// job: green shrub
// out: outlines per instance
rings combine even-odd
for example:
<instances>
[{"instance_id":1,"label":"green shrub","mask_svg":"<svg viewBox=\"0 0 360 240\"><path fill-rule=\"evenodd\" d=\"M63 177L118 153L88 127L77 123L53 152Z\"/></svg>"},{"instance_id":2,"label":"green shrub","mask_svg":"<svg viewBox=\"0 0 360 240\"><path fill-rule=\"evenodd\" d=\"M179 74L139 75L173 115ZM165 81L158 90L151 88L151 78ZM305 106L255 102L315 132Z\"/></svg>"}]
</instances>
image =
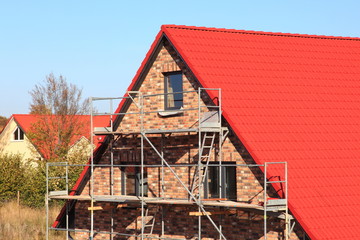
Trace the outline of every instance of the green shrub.
<instances>
[{"instance_id":1,"label":"green shrub","mask_svg":"<svg viewBox=\"0 0 360 240\"><path fill-rule=\"evenodd\" d=\"M31 207L43 207L45 203L46 185L46 163L43 161L29 161L25 162L20 155L0 154L0 202L6 202L17 198L17 192L20 191L20 200L22 204ZM70 191L78 178L80 173L84 167L82 166L74 167L68 166L68 173L69 189ZM78 152L70 155L61 161L68 161L68 164L84 164L88 158L84 154L80 154ZM66 190L66 180L64 179L49 180L49 191L58 190ZM66 172L65 166L56 167L49 167L49 177L54 177L65 176ZM52 162L60 162L56 159L53 159Z\"/></svg>"},{"instance_id":2,"label":"green shrub","mask_svg":"<svg viewBox=\"0 0 360 240\"><path fill-rule=\"evenodd\" d=\"M29 168L26 173L26 176L27 180L23 187L20 199L22 204L32 207L40 207L44 206L45 202L46 186L46 174L45 169L40 163L38 166Z\"/></svg>"},{"instance_id":3,"label":"green shrub","mask_svg":"<svg viewBox=\"0 0 360 240\"><path fill-rule=\"evenodd\" d=\"M25 183L27 179L26 176L26 172L29 166L22 161L22 156L20 155L0 154L0 201L5 202L3 201L8 201L17 197L17 192L20 191L21 193L24 188Z\"/></svg>"}]
</instances>

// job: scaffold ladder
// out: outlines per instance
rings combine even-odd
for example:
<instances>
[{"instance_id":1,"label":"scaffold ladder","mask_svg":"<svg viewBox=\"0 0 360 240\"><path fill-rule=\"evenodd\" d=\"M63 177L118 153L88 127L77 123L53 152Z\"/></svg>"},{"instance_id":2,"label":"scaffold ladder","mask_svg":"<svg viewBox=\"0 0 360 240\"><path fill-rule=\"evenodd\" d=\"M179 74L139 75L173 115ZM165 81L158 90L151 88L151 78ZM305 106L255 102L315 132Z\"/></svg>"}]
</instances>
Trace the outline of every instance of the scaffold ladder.
<instances>
[{"instance_id":1,"label":"scaffold ladder","mask_svg":"<svg viewBox=\"0 0 360 240\"><path fill-rule=\"evenodd\" d=\"M195 191L200 189L200 186L203 184L208 171L209 162L214 148L214 144L216 136L216 132L205 132L202 140L202 144L199 153L200 156L199 161L200 161L196 168L191 192L198 198L199 198L201 193L199 191L195 195Z\"/></svg>"},{"instance_id":2,"label":"scaffold ladder","mask_svg":"<svg viewBox=\"0 0 360 240\"><path fill-rule=\"evenodd\" d=\"M150 232L149 233L145 233L144 231L144 236L151 235L152 235L154 228L155 224L155 220L157 211L156 211L154 216L149 216L149 208L147 208L145 212L144 220L149 223L143 225L144 230L150 228Z\"/></svg>"}]
</instances>

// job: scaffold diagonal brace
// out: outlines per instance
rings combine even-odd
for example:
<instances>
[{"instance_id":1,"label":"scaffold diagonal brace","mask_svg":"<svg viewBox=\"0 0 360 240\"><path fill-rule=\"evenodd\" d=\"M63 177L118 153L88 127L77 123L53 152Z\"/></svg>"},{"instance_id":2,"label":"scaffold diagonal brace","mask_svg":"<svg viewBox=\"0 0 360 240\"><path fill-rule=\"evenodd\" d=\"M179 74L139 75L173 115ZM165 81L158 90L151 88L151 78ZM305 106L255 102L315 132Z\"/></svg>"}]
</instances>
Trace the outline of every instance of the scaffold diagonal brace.
<instances>
[{"instance_id":1,"label":"scaffold diagonal brace","mask_svg":"<svg viewBox=\"0 0 360 240\"><path fill-rule=\"evenodd\" d=\"M222 239L226 240L226 237L223 235L221 230L220 229L209 215L202 205L200 201L194 196L188 188L182 181L176 173L167 162L161 154L152 143L148 138L145 133L141 133L141 134L144 138L154 150L159 157L161 158L164 163L169 169L178 181L182 186L188 193L193 200L198 206L200 209L209 220L214 227L218 232L222 238Z\"/></svg>"}]
</instances>

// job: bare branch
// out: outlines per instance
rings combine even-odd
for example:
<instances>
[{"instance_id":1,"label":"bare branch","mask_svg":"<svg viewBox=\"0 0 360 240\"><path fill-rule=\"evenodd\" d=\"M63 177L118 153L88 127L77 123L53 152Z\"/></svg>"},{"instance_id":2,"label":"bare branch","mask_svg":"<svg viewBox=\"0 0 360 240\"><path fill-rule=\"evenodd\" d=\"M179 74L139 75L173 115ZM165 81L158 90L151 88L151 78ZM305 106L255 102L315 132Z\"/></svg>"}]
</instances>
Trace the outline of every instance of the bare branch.
<instances>
[{"instance_id":1,"label":"bare branch","mask_svg":"<svg viewBox=\"0 0 360 240\"><path fill-rule=\"evenodd\" d=\"M82 115L88 112L89 106L89 102L87 99L82 102L82 89L80 89L75 85L67 82L63 76L56 77L51 72L46 78L43 84L35 85L34 89L29 92L32 98L32 101L30 105L30 113L37 115L39 119L37 123L33 124L29 134L33 143L42 153L45 159L63 158L68 153L73 136L81 133L84 126L79 119L79 115Z\"/></svg>"}]
</instances>

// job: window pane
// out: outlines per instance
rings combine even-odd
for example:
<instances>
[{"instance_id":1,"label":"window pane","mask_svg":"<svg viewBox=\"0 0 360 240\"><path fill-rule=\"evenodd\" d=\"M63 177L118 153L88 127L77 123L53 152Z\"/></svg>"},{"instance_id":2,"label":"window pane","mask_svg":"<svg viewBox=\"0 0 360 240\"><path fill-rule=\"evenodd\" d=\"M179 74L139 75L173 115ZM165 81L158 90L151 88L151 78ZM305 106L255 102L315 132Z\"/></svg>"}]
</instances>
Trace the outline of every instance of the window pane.
<instances>
[{"instance_id":1,"label":"window pane","mask_svg":"<svg viewBox=\"0 0 360 240\"><path fill-rule=\"evenodd\" d=\"M24 140L24 132L20 129L18 127L19 133L19 140Z\"/></svg>"},{"instance_id":2,"label":"window pane","mask_svg":"<svg viewBox=\"0 0 360 240\"><path fill-rule=\"evenodd\" d=\"M222 197L234 200L236 199L236 167L234 166L226 166L221 167L221 172L222 176L220 180L219 166L212 166L210 165L208 169L208 173L207 184L205 190L205 192L207 188L207 193L206 197L211 198L219 198L220 196L220 191L219 187L221 181L223 189L222 190ZM234 162L228 162L228 164L232 164ZM218 164L218 161L213 163Z\"/></svg>"},{"instance_id":3,"label":"window pane","mask_svg":"<svg viewBox=\"0 0 360 240\"><path fill-rule=\"evenodd\" d=\"M136 187L135 169L134 167L127 167L125 168L126 178L126 185L125 183L126 191L126 195L136 195L135 189Z\"/></svg>"},{"instance_id":4,"label":"window pane","mask_svg":"<svg viewBox=\"0 0 360 240\"><path fill-rule=\"evenodd\" d=\"M209 169L209 179L208 177L209 185L209 198L218 198L219 196L219 168L214 166L210 166Z\"/></svg>"},{"instance_id":5,"label":"window pane","mask_svg":"<svg viewBox=\"0 0 360 240\"><path fill-rule=\"evenodd\" d=\"M121 169L122 173L121 182L122 189L122 194L126 195L135 196L141 196L141 169L138 167L122 167ZM144 196L147 196L148 190L148 183L147 170L148 169L144 168Z\"/></svg>"},{"instance_id":6,"label":"window pane","mask_svg":"<svg viewBox=\"0 0 360 240\"><path fill-rule=\"evenodd\" d=\"M14 140L19 140L19 128L17 128L14 133Z\"/></svg>"},{"instance_id":7,"label":"window pane","mask_svg":"<svg viewBox=\"0 0 360 240\"><path fill-rule=\"evenodd\" d=\"M136 192L136 196L141 196L142 185L141 176L141 170L139 167L136 176L137 177L136 182L137 189ZM147 196L148 188L148 179L146 169L144 169L144 173L143 177L144 177L143 181L144 185L144 196Z\"/></svg>"},{"instance_id":8,"label":"window pane","mask_svg":"<svg viewBox=\"0 0 360 240\"><path fill-rule=\"evenodd\" d=\"M182 92L183 90L182 73L176 73L174 74L168 74L165 78L165 84L166 90L165 88L166 93L170 93L168 94L166 96L166 104L165 108L168 109L180 109L183 105L183 93L177 93L175 92ZM170 94L172 93L176 93L175 94Z\"/></svg>"},{"instance_id":9,"label":"window pane","mask_svg":"<svg viewBox=\"0 0 360 240\"><path fill-rule=\"evenodd\" d=\"M229 199L236 199L236 167L225 167L226 169L226 186L226 197Z\"/></svg>"}]
</instances>

